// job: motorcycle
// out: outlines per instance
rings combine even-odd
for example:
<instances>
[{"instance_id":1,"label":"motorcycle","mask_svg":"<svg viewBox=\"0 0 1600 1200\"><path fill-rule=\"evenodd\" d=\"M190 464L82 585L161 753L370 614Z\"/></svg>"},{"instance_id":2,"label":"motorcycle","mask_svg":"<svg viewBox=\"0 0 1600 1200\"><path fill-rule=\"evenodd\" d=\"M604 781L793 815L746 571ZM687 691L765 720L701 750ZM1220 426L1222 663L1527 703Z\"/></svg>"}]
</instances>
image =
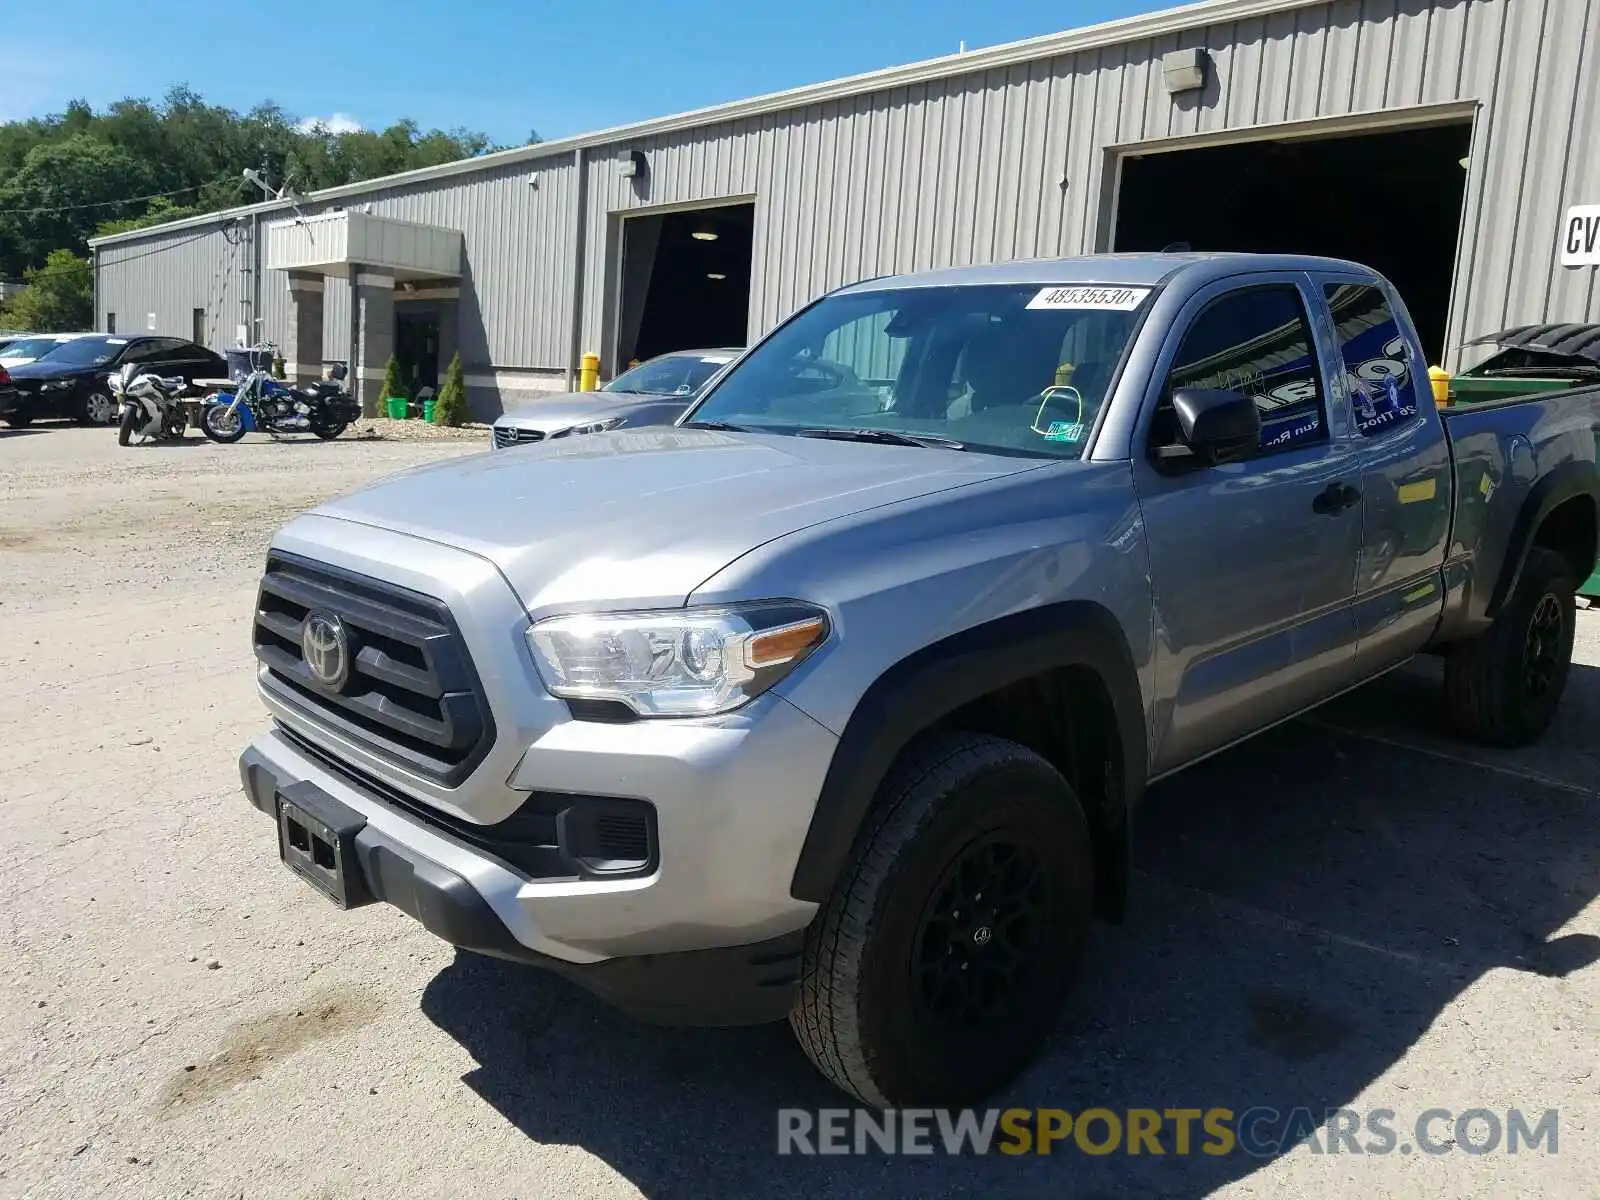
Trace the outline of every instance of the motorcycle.
<instances>
[{"instance_id":1,"label":"motorcycle","mask_svg":"<svg viewBox=\"0 0 1600 1200\"><path fill-rule=\"evenodd\" d=\"M187 420L183 407L178 401L191 385L182 377L165 378L149 372L139 373L138 365L129 363L107 378L107 383L118 403L118 444L127 447L136 435L140 440L181 439L185 436Z\"/></svg>"},{"instance_id":2,"label":"motorcycle","mask_svg":"<svg viewBox=\"0 0 1600 1200\"><path fill-rule=\"evenodd\" d=\"M200 415L201 433L214 442L229 444L239 441L248 432L259 430L274 435L309 432L322 440L333 440L361 415L359 403L335 380L323 380L294 388L258 368L245 376L232 393L219 392L208 399Z\"/></svg>"}]
</instances>

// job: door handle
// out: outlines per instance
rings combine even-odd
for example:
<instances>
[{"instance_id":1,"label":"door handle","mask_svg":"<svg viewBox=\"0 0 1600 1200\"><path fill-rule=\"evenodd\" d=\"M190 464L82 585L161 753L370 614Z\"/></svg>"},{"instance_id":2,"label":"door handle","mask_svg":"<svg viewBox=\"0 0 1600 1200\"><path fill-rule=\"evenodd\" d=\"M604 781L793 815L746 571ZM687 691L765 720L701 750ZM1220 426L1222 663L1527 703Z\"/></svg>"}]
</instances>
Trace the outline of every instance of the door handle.
<instances>
[{"instance_id":1,"label":"door handle","mask_svg":"<svg viewBox=\"0 0 1600 1200\"><path fill-rule=\"evenodd\" d=\"M1331 484L1313 500L1313 511L1320 515L1335 515L1359 503L1363 494L1360 490L1340 482L1336 482Z\"/></svg>"}]
</instances>

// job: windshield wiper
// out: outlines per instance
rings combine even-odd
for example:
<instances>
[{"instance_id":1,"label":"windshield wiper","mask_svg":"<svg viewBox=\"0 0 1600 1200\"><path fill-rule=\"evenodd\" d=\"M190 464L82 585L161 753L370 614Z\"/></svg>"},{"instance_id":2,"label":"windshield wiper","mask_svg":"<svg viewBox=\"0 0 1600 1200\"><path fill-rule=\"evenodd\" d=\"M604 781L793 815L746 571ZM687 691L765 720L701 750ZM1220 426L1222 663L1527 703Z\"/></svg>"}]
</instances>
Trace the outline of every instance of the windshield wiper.
<instances>
[{"instance_id":1,"label":"windshield wiper","mask_svg":"<svg viewBox=\"0 0 1600 1200\"><path fill-rule=\"evenodd\" d=\"M846 440L893 445L960 450L967 449L966 444L957 440L936 435L871 428L836 428L819 427L796 429L795 436L841 440Z\"/></svg>"},{"instance_id":2,"label":"windshield wiper","mask_svg":"<svg viewBox=\"0 0 1600 1200\"><path fill-rule=\"evenodd\" d=\"M683 422L680 427L729 432L753 432L749 427L717 420L705 420Z\"/></svg>"}]
</instances>

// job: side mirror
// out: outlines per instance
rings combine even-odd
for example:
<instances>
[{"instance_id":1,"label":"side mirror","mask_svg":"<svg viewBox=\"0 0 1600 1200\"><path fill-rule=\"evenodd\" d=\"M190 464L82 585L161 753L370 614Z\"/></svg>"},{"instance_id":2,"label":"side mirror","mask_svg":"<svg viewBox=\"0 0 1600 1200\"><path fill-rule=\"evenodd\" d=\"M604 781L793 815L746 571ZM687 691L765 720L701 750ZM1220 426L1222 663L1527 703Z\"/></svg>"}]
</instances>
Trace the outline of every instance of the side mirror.
<instances>
[{"instance_id":1,"label":"side mirror","mask_svg":"<svg viewBox=\"0 0 1600 1200\"><path fill-rule=\"evenodd\" d=\"M1249 456L1258 448L1261 428L1259 412L1253 399L1236 391L1201 388L1180 388L1173 393L1172 400L1181 439L1199 461L1211 466L1237 461Z\"/></svg>"}]
</instances>

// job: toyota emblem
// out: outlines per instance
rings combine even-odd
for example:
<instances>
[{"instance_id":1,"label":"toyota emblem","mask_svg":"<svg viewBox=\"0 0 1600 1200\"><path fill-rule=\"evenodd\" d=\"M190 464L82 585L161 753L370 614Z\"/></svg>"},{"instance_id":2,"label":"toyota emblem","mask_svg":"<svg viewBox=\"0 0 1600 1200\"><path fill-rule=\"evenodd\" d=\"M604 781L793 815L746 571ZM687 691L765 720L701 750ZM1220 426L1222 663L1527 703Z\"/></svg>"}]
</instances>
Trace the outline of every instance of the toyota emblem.
<instances>
[{"instance_id":1,"label":"toyota emblem","mask_svg":"<svg viewBox=\"0 0 1600 1200\"><path fill-rule=\"evenodd\" d=\"M314 612L306 618L301 638L302 656L313 679L322 686L335 690L343 686L349 675L349 648L346 630L339 618L330 614Z\"/></svg>"}]
</instances>

